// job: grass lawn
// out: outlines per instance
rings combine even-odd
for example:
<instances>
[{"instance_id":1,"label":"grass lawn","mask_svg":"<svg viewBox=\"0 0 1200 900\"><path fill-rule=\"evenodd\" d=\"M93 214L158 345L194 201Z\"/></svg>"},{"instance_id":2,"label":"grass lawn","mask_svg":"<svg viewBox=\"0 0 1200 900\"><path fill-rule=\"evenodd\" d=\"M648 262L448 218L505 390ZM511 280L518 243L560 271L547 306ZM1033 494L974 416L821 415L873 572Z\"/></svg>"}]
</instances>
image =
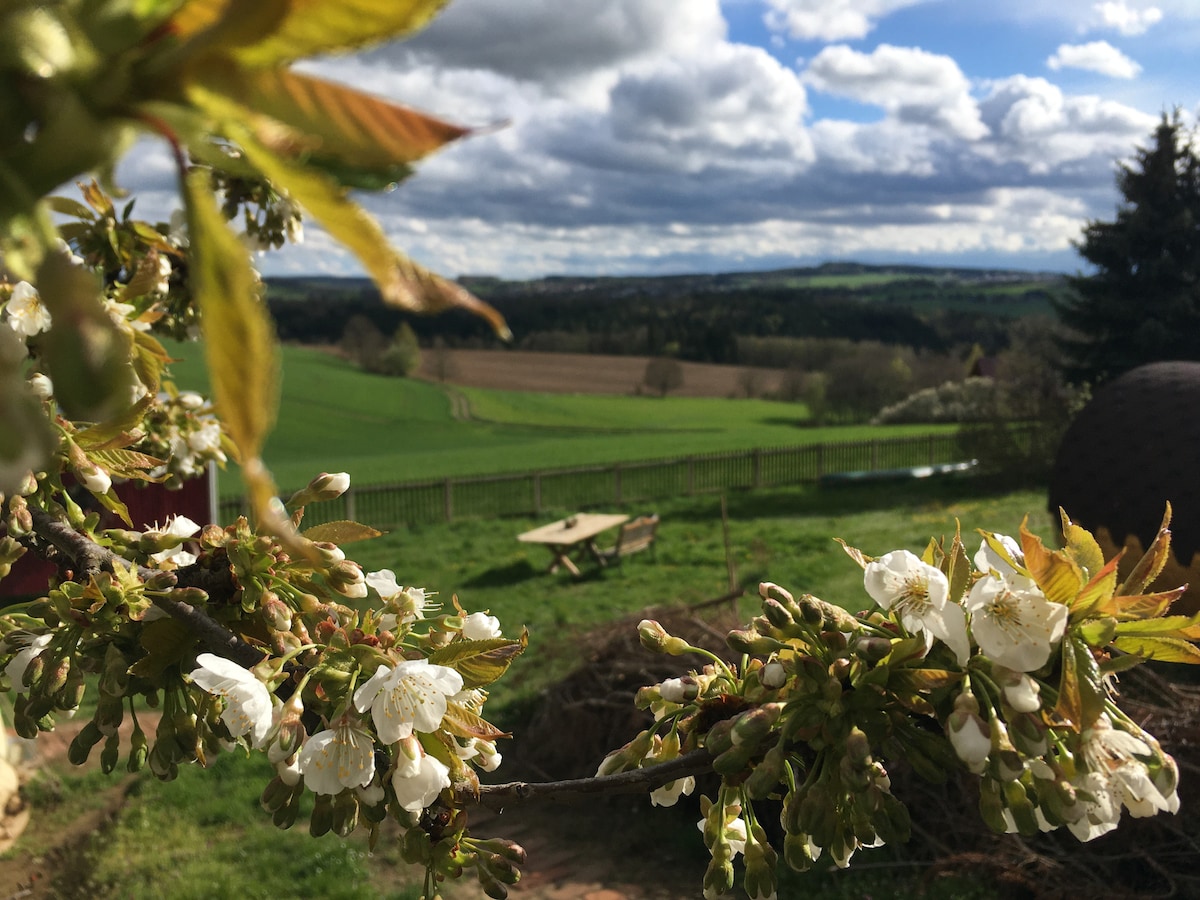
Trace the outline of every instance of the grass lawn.
<instances>
[{"instance_id":1,"label":"grass lawn","mask_svg":"<svg viewBox=\"0 0 1200 900\"><path fill-rule=\"evenodd\" d=\"M549 557L537 547L517 543L515 534L538 523L523 519L466 522L409 529L346 548L369 569L392 568L400 581L458 595L467 609L491 609L511 635L528 626L531 648L495 687L488 712L503 725L519 728L522 715L539 690L565 675L579 659L579 640L589 627L657 605L719 597L728 590L719 498L692 498L661 505L662 524L656 554L630 557L620 569L606 569L579 580L543 571ZM78 895L93 898L307 897L415 899L412 879L398 867L394 845L386 841L369 860L364 838L311 840L302 824L288 832L277 832L256 802L268 778L265 761L235 753L220 756L211 773L185 768L176 782L161 785L146 773L138 777L115 822L87 853L88 882ZM730 542L738 580L752 593L757 580L765 579L857 609L865 602L860 571L831 539L838 535L872 555L903 547L919 552L931 535L952 534L957 517L967 531L979 527L1014 533L1027 512L1033 529L1049 540L1051 531L1042 490L992 490L977 480L944 480L733 494L727 500ZM920 896L902 885L905 869L891 881L868 869L848 876L799 878L799 889L816 900L867 896ZM45 772L33 786L34 798L58 800L38 803L35 817L63 815L98 789L96 772ZM972 893L933 893L937 897L988 897L972 889ZM697 858L697 895L705 861ZM647 806L645 820L664 814ZM754 606L749 595L742 609L749 616Z\"/></svg>"},{"instance_id":2,"label":"grass lawn","mask_svg":"<svg viewBox=\"0 0 1200 900\"><path fill-rule=\"evenodd\" d=\"M449 397L439 385L363 373L340 358L310 348L284 347L282 397L277 426L267 442L265 457L282 489L300 488L321 471L347 471L358 485L679 456L696 453L917 434L946 430L945 426L901 426L833 428L801 428L808 413L802 405L753 400L543 394L465 389L474 417L468 421L454 419ZM203 388L200 344L182 344L168 348L180 360L171 367L181 387ZM220 477L220 493L225 496L239 494L242 482L233 464Z\"/></svg>"}]
</instances>

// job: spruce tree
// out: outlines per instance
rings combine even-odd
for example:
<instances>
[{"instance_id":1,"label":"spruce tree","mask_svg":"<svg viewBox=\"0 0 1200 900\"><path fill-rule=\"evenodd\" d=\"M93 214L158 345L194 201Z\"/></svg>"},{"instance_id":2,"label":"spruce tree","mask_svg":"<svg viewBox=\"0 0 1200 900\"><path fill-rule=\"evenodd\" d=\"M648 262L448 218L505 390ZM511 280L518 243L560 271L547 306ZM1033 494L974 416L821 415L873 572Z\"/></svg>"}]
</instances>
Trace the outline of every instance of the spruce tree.
<instances>
[{"instance_id":1,"label":"spruce tree","mask_svg":"<svg viewBox=\"0 0 1200 900\"><path fill-rule=\"evenodd\" d=\"M1064 375L1071 383L1099 385L1137 366L1159 360L1200 360L1200 161L1177 115L1169 119L1165 114L1153 135L1152 147L1139 148L1132 163L1118 165L1116 182L1124 199L1113 222L1090 221L1076 249L1095 269L1091 275L1072 277L1073 296L1055 304L1060 320L1070 332L1061 339Z\"/></svg>"}]
</instances>

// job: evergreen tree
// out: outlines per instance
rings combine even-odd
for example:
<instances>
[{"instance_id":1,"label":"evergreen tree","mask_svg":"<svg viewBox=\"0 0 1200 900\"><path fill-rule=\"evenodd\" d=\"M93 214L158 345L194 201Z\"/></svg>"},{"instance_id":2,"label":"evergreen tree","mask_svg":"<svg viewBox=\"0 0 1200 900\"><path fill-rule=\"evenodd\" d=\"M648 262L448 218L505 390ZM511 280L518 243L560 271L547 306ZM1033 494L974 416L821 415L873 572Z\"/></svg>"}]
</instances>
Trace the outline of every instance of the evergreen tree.
<instances>
[{"instance_id":1,"label":"evergreen tree","mask_svg":"<svg viewBox=\"0 0 1200 900\"><path fill-rule=\"evenodd\" d=\"M1124 199L1113 222L1090 221L1076 249L1095 269L1094 274L1071 278L1075 296L1055 303L1060 320L1071 332L1059 341L1064 354L1063 374L1070 382L1098 385L1142 364L1159 360L1200 359L1200 160L1177 115L1171 119L1165 115L1153 135L1153 146L1138 149L1134 162L1118 166L1116 182Z\"/></svg>"}]
</instances>

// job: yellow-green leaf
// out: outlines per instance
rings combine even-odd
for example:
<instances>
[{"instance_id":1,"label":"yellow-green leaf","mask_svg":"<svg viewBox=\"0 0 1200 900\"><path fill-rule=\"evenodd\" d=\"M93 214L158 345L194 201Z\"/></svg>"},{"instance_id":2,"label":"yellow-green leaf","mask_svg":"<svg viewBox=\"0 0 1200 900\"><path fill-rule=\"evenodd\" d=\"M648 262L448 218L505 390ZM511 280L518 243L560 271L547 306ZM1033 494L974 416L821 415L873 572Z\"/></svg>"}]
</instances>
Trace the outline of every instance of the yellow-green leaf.
<instances>
[{"instance_id":1,"label":"yellow-green leaf","mask_svg":"<svg viewBox=\"0 0 1200 900\"><path fill-rule=\"evenodd\" d=\"M1031 532L1022 524L1020 534L1026 567L1048 600L1072 607L1083 584L1082 574L1078 566L1063 554L1052 552L1045 547L1040 538Z\"/></svg>"},{"instance_id":2,"label":"yellow-green leaf","mask_svg":"<svg viewBox=\"0 0 1200 900\"><path fill-rule=\"evenodd\" d=\"M1111 602L1112 614L1121 620L1151 618L1162 615L1188 589L1185 585L1169 591L1135 595L1115 596Z\"/></svg>"},{"instance_id":3,"label":"yellow-green leaf","mask_svg":"<svg viewBox=\"0 0 1200 900\"><path fill-rule=\"evenodd\" d=\"M1086 577L1092 578L1104 567L1105 563L1102 550L1090 532L1072 522L1065 511L1059 508L1063 536L1066 544L1064 552L1071 559L1086 573Z\"/></svg>"},{"instance_id":4,"label":"yellow-green leaf","mask_svg":"<svg viewBox=\"0 0 1200 900\"><path fill-rule=\"evenodd\" d=\"M382 532L357 522L345 520L341 520L321 524L305 530L302 535L310 541L319 542L328 542L340 545L375 538L381 536Z\"/></svg>"},{"instance_id":5,"label":"yellow-green leaf","mask_svg":"<svg viewBox=\"0 0 1200 900\"><path fill-rule=\"evenodd\" d=\"M1182 637L1188 637L1190 631L1200 620L1200 612L1195 615L1178 615L1123 622L1117 624L1116 631L1119 636L1134 635L1168 635Z\"/></svg>"},{"instance_id":6,"label":"yellow-green leaf","mask_svg":"<svg viewBox=\"0 0 1200 900\"><path fill-rule=\"evenodd\" d=\"M1080 692L1079 675L1077 671L1075 654L1069 640L1063 640L1060 655L1062 662L1058 701L1054 710L1055 717L1076 731L1082 731L1083 703Z\"/></svg>"},{"instance_id":7,"label":"yellow-green leaf","mask_svg":"<svg viewBox=\"0 0 1200 900\"><path fill-rule=\"evenodd\" d=\"M486 319L500 336L506 339L511 335L501 315L460 286L422 268L392 248L377 221L346 196L345 191L326 175L279 156L266 148L239 122L225 122L223 129L267 179L284 190L324 227L337 240L353 252L376 283L386 304L417 312L432 313L455 307L465 309ZM197 91L198 103L204 93Z\"/></svg>"},{"instance_id":8,"label":"yellow-green leaf","mask_svg":"<svg viewBox=\"0 0 1200 900\"><path fill-rule=\"evenodd\" d=\"M1169 502L1165 506L1164 516L1159 529L1149 548L1131 571L1129 575L1116 591L1120 595L1140 594L1158 578L1170 557L1170 531L1169 527L1172 514L1172 508Z\"/></svg>"},{"instance_id":9,"label":"yellow-green leaf","mask_svg":"<svg viewBox=\"0 0 1200 900\"><path fill-rule=\"evenodd\" d=\"M46 254L38 270L37 281L40 296L53 320L51 328L41 339L41 347L55 387L55 397L69 418L94 422L103 421L125 409L129 402L134 373L129 363L131 338L112 321L104 306L101 285L94 273L71 262L67 252L57 251Z\"/></svg>"},{"instance_id":10,"label":"yellow-green leaf","mask_svg":"<svg viewBox=\"0 0 1200 900\"><path fill-rule=\"evenodd\" d=\"M147 410L154 402L154 397L146 396L125 410L118 416L107 422L90 426L77 432L74 436L75 443L85 450L110 449L114 447L125 447L135 442L135 429L141 424Z\"/></svg>"},{"instance_id":11,"label":"yellow-green leaf","mask_svg":"<svg viewBox=\"0 0 1200 900\"><path fill-rule=\"evenodd\" d=\"M961 537L961 529L959 524L956 520L956 529L953 541L947 557L947 569L946 574L949 584L949 597L954 602L959 602L966 592L971 573L971 563Z\"/></svg>"},{"instance_id":12,"label":"yellow-green leaf","mask_svg":"<svg viewBox=\"0 0 1200 900\"><path fill-rule=\"evenodd\" d=\"M162 376L171 359L160 342L147 332L135 330L133 337L133 362L134 370L151 395L156 394L160 388Z\"/></svg>"},{"instance_id":13,"label":"yellow-green leaf","mask_svg":"<svg viewBox=\"0 0 1200 900\"><path fill-rule=\"evenodd\" d=\"M868 564L874 561L873 557L868 556L856 548L850 547L842 538L834 538L835 541L840 544L845 552L861 567L865 569Z\"/></svg>"},{"instance_id":14,"label":"yellow-green leaf","mask_svg":"<svg viewBox=\"0 0 1200 900\"><path fill-rule=\"evenodd\" d=\"M487 686L502 676L514 659L525 651L528 641L527 633L523 632L518 640L499 638L477 641L457 640L431 654L429 658L431 663L455 668L463 678L465 687L470 688Z\"/></svg>"},{"instance_id":15,"label":"yellow-green leaf","mask_svg":"<svg viewBox=\"0 0 1200 900\"><path fill-rule=\"evenodd\" d=\"M1110 615L1114 612L1115 606L1113 594L1116 584L1119 555L1097 570L1089 570L1095 573L1088 584L1084 586L1072 604L1077 617L1086 617L1093 614Z\"/></svg>"},{"instance_id":16,"label":"yellow-green leaf","mask_svg":"<svg viewBox=\"0 0 1200 900\"><path fill-rule=\"evenodd\" d=\"M284 124L302 136L304 150L310 164L335 158L343 166L372 171L392 171L397 165L410 163L469 133L467 129L434 118L417 111L322 79L284 69L245 70L215 61L199 74L200 81L209 89L222 94L250 110ZM287 147L271 146L272 130L258 127L256 137L272 150L283 153Z\"/></svg>"},{"instance_id":17,"label":"yellow-green leaf","mask_svg":"<svg viewBox=\"0 0 1200 900\"><path fill-rule=\"evenodd\" d=\"M1124 652L1138 656L1144 659L1192 664L1200 664L1200 650L1188 641L1172 637L1130 636L1121 636L1114 640L1113 645Z\"/></svg>"},{"instance_id":18,"label":"yellow-green leaf","mask_svg":"<svg viewBox=\"0 0 1200 900\"><path fill-rule=\"evenodd\" d=\"M165 465L165 461L148 455L124 449L108 449L104 450L95 450L90 453L91 458L112 475L124 478L155 482L164 480L166 476L153 477L148 474L149 470Z\"/></svg>"},{"instance_id":19,"label":"yellow-green leaf","mask_svg":"<svg viewBox=\"0 0 1200 900\"><path fill-rule=\"evenodd\" d=\"M403 36L424 27L448 0L291 0L282 22L263 40L235 51L239 60L253 66L271 66L319 54L349 50Z\"/></svg>"},{"instance_id":20,"label":"yellow-green leaf","mask_svg":"<svg viewBox=\"0 0 1200 900\"><path fill-rule=\"evenodd\" d=\"M259 458L266 435L273 425L278 403L278 359L272 324L261 297L247 250L227 227L216 204L207 171L198 168L187 175L185 187L191 250L191 276L193 293L200 310L214 403L243 461ZM255 488L262 489L261 479Z\"/></svg>"},{"instance_id":21,"label":"yellow-green leaf","mask_svg":"<svg viewBox=\"0 0 1200 900\"><path fill-rule=\"evenodd\" d=\"M442 721L442 726L450 733L463 738L476 738L487 741L494 741L500 738L512 737L510 733L504 732L481 717L456 703L449 703Z\"/></svg>"}]
</instances>

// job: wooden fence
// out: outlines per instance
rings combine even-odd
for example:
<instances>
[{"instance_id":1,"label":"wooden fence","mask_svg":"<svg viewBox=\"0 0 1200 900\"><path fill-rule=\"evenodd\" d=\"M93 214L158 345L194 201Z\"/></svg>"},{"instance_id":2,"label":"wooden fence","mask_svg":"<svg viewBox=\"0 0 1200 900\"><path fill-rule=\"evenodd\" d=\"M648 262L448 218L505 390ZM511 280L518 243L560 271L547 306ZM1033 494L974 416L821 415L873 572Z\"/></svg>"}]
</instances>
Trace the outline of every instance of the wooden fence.
<instances>
[{"instance_id":1,"label":"wooden fence","mask_svg":"<svg viewBox=\"0 0 1200 900\"><path fill-rule=\"evenodd\" d=\"M305 525L350 518L380 528L447 521L469 517L540 516L548 510L574 511L599 506L638 503L678 496L808 483L843 472L873 472L952 463L962 460L957 435L946 434L711 453L623 463L381 485L353 486L340 499L313 505L306 511ZM220 503L221 521L230 522L246 509L242 497L226 497Z\"/></svg>"}]
</instances>

